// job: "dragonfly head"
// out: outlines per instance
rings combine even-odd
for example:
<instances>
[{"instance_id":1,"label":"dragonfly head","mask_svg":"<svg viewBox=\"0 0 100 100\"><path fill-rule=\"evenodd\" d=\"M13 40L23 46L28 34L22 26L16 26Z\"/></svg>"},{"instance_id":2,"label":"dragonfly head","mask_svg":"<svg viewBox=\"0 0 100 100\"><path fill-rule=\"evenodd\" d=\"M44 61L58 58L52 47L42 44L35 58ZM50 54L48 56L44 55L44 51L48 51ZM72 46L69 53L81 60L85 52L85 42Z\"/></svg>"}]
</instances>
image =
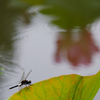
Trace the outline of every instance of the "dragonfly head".
<instances>
[{"instance_id":1,"label":"dragonfly head","mask_svg":"<svg viewBox=\"0 0 100 100\"><path fill-rule=\"evenodd\" d=\"M29 82L28 80L29 84L31 83L30 79Z\"/></svg>"}]
</instances>

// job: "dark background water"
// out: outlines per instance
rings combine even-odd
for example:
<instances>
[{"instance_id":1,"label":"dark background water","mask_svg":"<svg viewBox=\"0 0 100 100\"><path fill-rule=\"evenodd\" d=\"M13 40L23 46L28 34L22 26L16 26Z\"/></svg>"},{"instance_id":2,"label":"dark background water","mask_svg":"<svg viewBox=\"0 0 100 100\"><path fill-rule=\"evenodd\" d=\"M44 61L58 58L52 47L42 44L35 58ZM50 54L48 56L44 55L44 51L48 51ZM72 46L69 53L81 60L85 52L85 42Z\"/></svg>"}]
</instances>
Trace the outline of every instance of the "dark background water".
<instances>
[{"instance_id":1,"label":"dark background water","mask_svg":"<svg viewBox=\"0 0 100 100\"><path fill-rule=\"evenodd\" d=\"M62 63L58 64L54 62L54 57L57 47L56 42L58 33L65 31L66 27L69 30L73 29L73 25L78 25L82 31L86 26L91 26L90 30L94 41L94 43L99 49L100 45L100 38L99 40L100 34L99 35L100 29L100 23L98 11L94 14L97 16L89 17L89 15L84 19L88 19L83 23L82 24L81 19L85 17L81 17L78 19L68 17L68 18L64 19L57 22L53 22L56 24L51 23L52 21L57 20L59 16L63 18L64 15L60 16L60 15L64 13L57 13L56 16L57 17L49 15L46 11L42 12L47 14L44 15L38 11L44 6L33 6L33 3L29 0L30 3L26 2L18 2L15 0L7 0L9 1L4 0L0 0L0 100L4 100L6 99L13 94L19 90L17 88L9 91L9 87L18 84L20 79L23 72L28 73L32 68L32 72L28 78L32 80L32 84L33 83L56 76L74 73L82 75L92 75L96 73L100 70L100 53L98 52L91 56L91 61L92 62L87 65L83 64L85 63L80 64L78 68L75 67L75 70L73 64L71 64L71 60L66 59L66 61ZM69 7L72 13L68 13L69 15L73 13L73 7L69 6L68 7L69 10ZM98 93L94 100L99 100L100 96L99 97L99 91ZM51 13L53 14L54 8L53 11L51 10L49 11L50 15ZM76 9L77 13L82 15L82 13L78 13L81 11L77 11L77 7ZM79 22L77 24L74 20L74 19ZM77 38L77 34L74 38L74 39ZM49 0L46 2L50 4ZM70 19L70 23L69 21L65 19ZM56 11L61 8L57 8ZM92 20L87 20L90 18ZM64 20L65 20L66 23L64 23ZM94 5L98 5L97 3ZM98 9L100 8L96 8L94 9ZM87 14L89 11L85 13ZM86 41L85 39L83 42ZM72 4L74 3L69 3ZM84 12L86 11L85 9Z\"/></svg>"}]
</instances>

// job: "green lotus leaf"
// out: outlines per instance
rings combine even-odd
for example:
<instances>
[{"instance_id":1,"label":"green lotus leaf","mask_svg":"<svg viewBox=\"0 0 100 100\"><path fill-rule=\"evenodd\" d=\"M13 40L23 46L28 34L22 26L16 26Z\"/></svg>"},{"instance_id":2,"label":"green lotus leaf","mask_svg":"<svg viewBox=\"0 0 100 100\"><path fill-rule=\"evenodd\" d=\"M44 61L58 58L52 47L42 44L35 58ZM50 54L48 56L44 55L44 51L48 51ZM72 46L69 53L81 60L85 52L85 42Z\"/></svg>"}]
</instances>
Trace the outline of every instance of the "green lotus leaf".
<instances>
[{"instance_id":1,"label":"green lotus leaf","mask_svg":"<svg viewBox=\"0 0 100 100\"><path fill-rule=\"evenodd\" d=\"M75 74L65 75L60 76L48 79L49 80L46 80L36 83L24 88L10 97L8 100L93 100L93 99L98 91L100 87L100 70L97 74L90 76L83 76Z\"/></svg>"}]
</instances>

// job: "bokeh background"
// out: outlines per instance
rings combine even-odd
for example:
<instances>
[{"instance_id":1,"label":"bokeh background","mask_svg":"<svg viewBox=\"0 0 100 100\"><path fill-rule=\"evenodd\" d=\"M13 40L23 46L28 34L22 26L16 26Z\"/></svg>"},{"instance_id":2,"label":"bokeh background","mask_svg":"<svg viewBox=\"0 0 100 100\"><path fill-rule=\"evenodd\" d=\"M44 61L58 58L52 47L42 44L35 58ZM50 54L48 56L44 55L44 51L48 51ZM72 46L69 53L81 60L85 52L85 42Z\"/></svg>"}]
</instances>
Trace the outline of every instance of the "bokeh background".
<instances>
[{"instance_id":1,"label":"bokeh background","mask_svg":"<svg viewBox=\"0 0 100 100\"><path fill-rule=\"evenodd\" d=\"M62 0L0 0L0 100L4 100L13 94L18 91L18 88L9 90L10 87L15 85L19 83L21 77L23 72L28 73L32 69L30 76L28 78L34 83L53 77L61 75L70 74L76 73L84 76L96 74L100 69L100 32L100 1L98 0ZM99 100L100 96L100 92L99 90L94 100Z\"/></svg>"}]
</instances>

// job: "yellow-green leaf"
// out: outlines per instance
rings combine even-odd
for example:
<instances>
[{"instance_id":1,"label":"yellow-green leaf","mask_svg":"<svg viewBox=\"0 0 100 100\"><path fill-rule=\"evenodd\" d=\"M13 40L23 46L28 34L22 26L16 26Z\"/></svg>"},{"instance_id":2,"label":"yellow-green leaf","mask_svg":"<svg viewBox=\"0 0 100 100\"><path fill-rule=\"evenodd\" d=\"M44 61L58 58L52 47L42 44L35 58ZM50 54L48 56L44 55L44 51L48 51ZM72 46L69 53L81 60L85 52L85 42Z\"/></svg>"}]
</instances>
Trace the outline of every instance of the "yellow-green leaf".
<instances>
[{"instance_id":1,"label":"yellow-green leaf","mask_svg":"<svg viewBox=\"0 0 100 100\"><path fill-rule=\"evenodd\" d=\"M93 100L94 97L98 91L100 87L100 70L96 75L88 76L83 76L75 74L65 75L61 75L63 76L56 77L46 80L33 84L28 87L26 87L18 92L11 96L8 100Z\"/></svg>"}]
</instances>

